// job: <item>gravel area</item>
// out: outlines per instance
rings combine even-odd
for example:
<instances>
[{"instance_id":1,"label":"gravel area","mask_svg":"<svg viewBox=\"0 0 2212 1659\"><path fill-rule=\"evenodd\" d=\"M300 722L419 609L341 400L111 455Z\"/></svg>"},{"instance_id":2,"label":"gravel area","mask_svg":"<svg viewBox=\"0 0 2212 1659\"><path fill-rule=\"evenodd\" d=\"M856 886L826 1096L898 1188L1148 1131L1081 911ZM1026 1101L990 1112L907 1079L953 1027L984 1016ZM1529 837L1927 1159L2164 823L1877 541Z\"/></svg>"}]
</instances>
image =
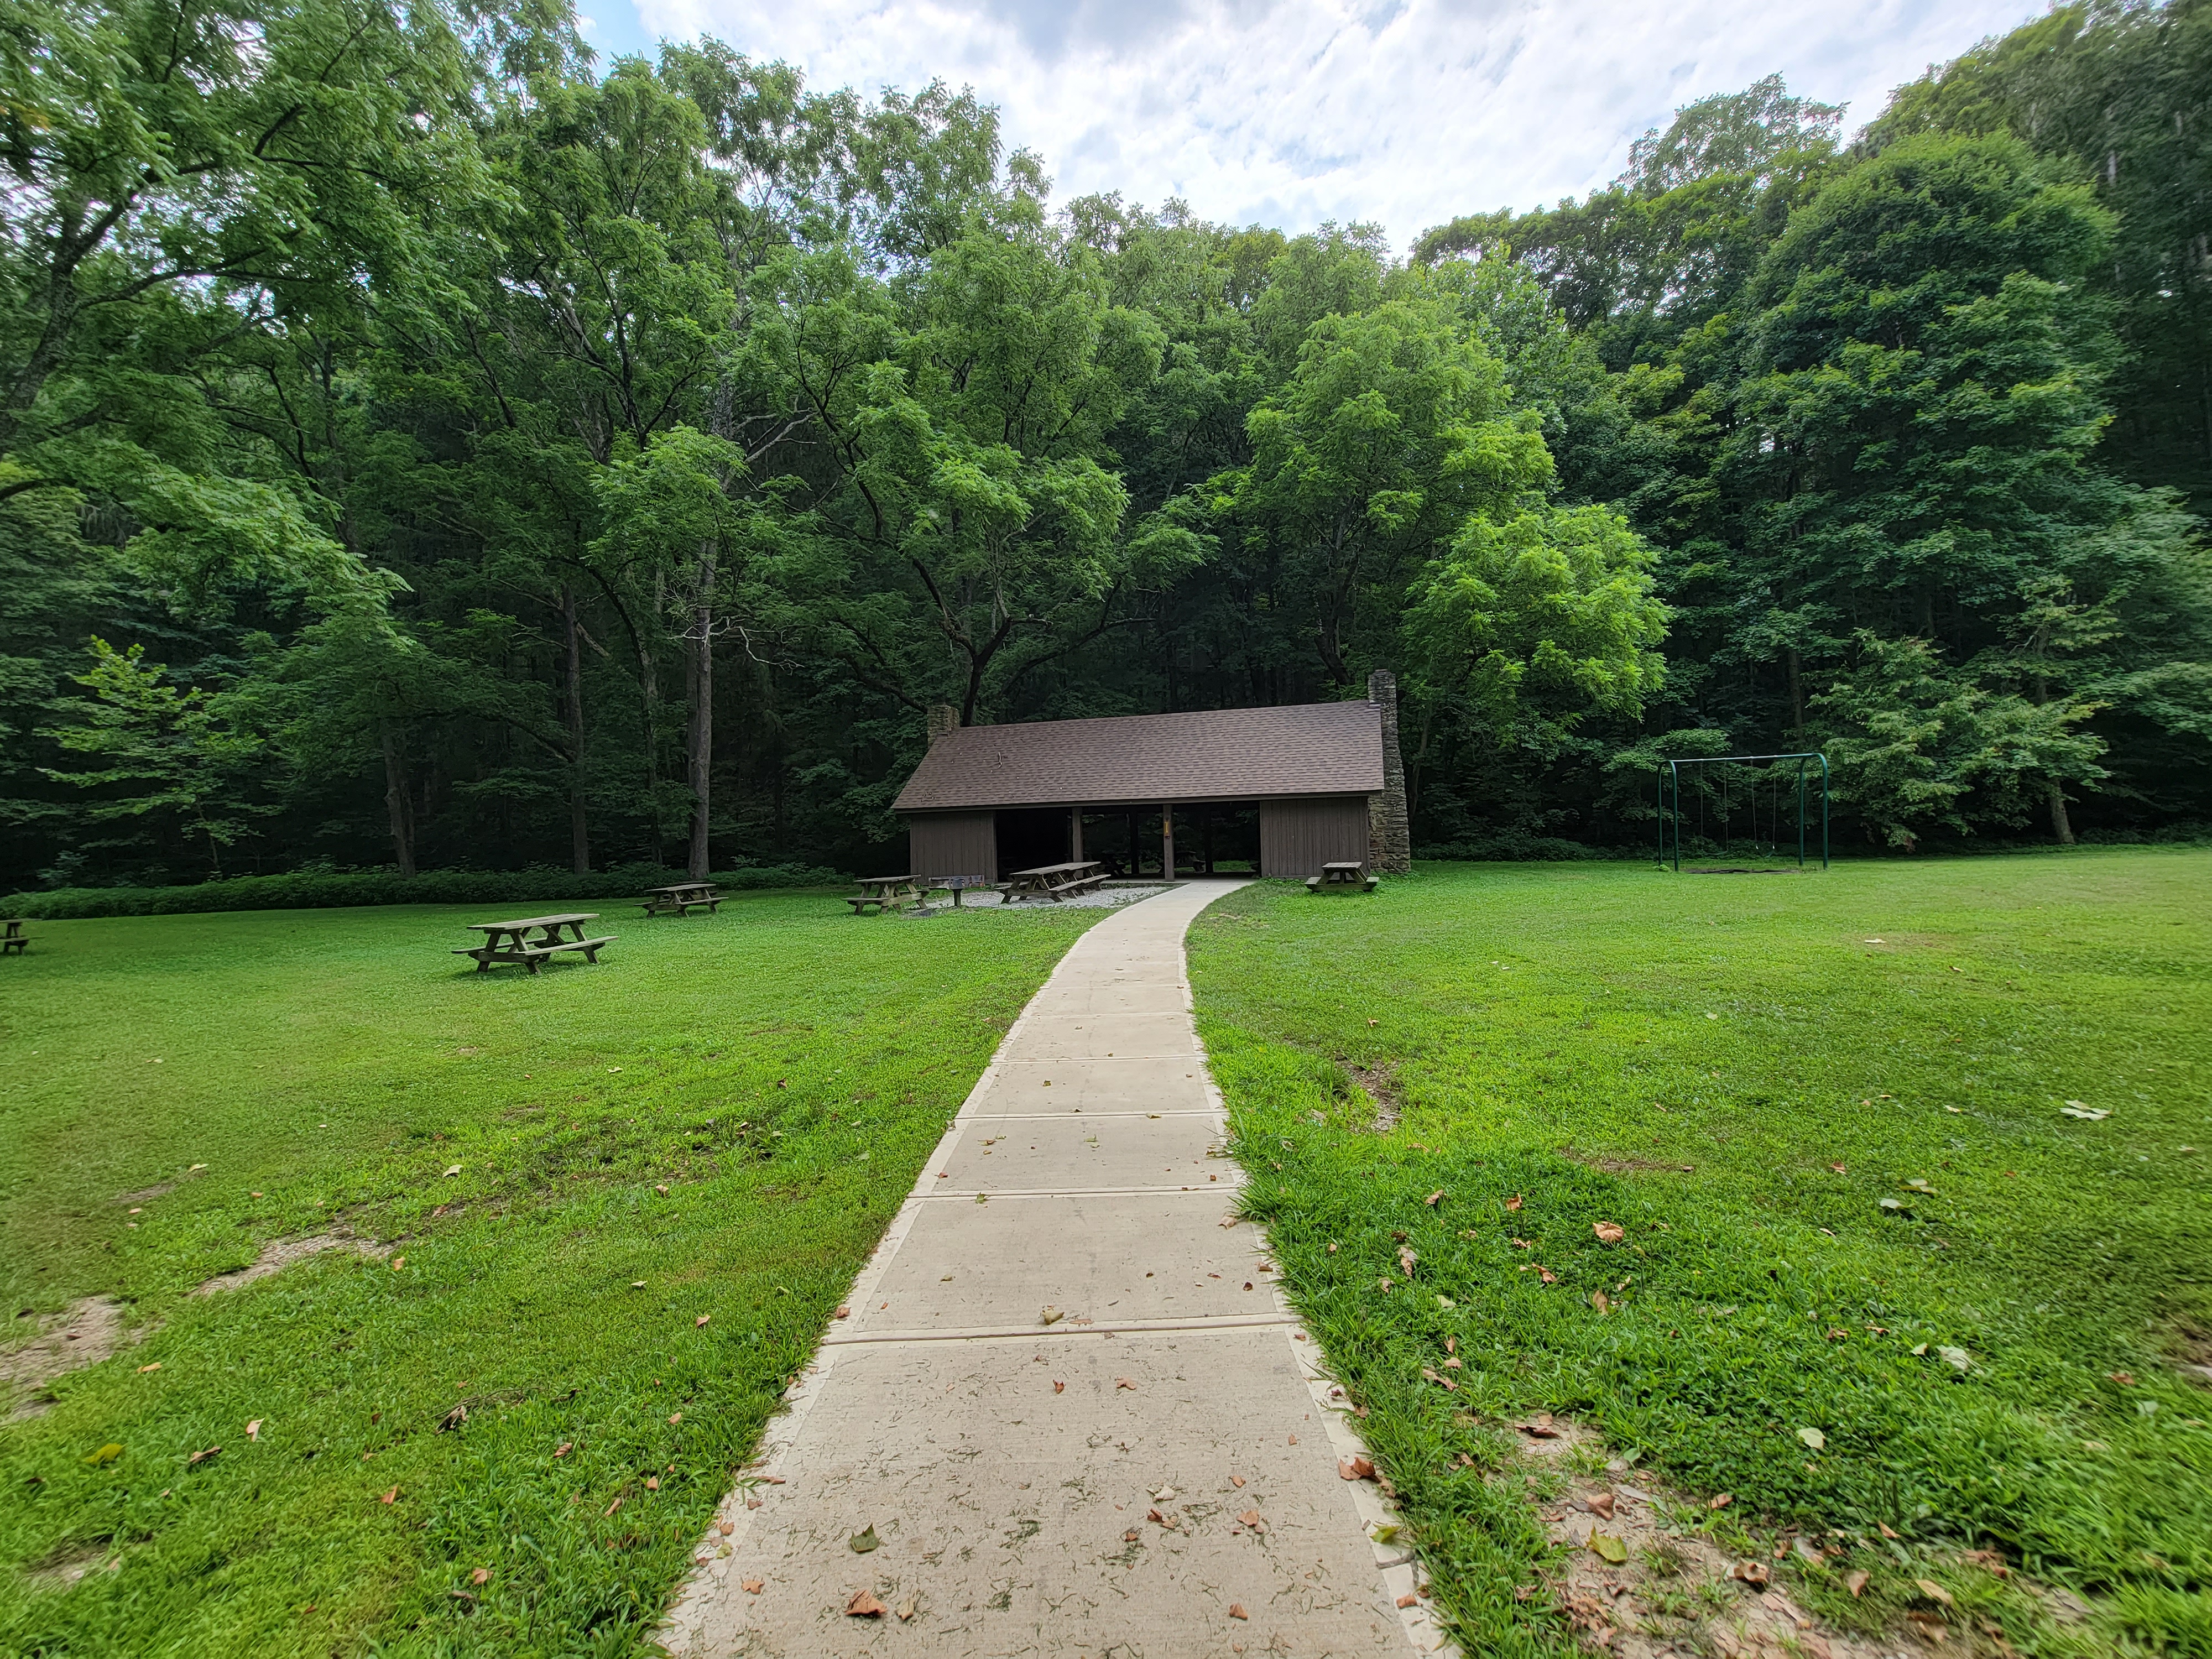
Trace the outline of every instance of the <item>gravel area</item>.
<instances>
[{"instance_id":1,"label":"gravel area","mask_svg":"<svg viewBox=\"0 0 2212 1659\"><path fill-rule=\"evenodd\" d=\"M1059 906L1068 908L1116 908L1169 890L1170 884L1153 882L1139 884L1105 886L1057 902ZM960 912L995 910L1003 912L1043 911L1056 908L1053 901L1030 899L1010 905L1000 893L988 890L964 893ZM950 894L933 896L926 906L902 910L898 913L910 920L954 913Z\"/></svg>"}]
</instances>

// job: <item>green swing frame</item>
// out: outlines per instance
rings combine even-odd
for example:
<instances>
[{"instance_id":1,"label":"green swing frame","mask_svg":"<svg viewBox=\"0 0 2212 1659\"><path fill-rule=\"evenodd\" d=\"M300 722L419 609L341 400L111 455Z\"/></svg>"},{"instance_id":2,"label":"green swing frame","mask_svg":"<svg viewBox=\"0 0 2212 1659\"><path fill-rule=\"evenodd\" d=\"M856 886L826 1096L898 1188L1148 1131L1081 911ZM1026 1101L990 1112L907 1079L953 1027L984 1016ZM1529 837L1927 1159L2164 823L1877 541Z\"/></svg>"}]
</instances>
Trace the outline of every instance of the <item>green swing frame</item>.
<instances>
[{"instance_id":1,"label":"green swing frame","mask_svg":"<svg viewBox=\"0 0 2212 1659\"><path fill-rule=\"evenodd\" d=\"M1719 763L1796 762L1798 869L1805 869L1808 860L1808 768L1816 762L1819 768L1820 805L1820 866L1824 872L1830 865L1830 768L1825 755L1815 750L1788 753L1697 757L1663 760L1657 765L1659 837L1658 865L1661 869L1669 868L1669 827L1672 830L1671 870L1677 874L1681 871L1680 800L1680 769Z\"/></svg>"}]
</instances>

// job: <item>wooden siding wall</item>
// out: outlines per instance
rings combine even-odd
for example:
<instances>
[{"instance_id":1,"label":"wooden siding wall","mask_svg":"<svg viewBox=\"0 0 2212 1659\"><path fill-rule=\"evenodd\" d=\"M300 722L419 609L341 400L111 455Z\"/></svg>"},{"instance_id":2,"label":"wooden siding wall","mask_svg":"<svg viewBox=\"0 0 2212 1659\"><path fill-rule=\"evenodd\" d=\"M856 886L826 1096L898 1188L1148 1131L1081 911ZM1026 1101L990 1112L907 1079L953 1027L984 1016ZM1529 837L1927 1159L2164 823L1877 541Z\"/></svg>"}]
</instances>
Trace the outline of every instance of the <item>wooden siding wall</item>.
<instances>
[{"instance_id":1,"label":"wooden siding wall","mask_svg":"<svg viewBox=\"0 0 2212 1659\"><path fill-rule=\"evenodd\" d=\"M1301 878L1320 873L1323 865L1331 862L1366 862L1370 857L1370 807L1366 796L1347 796L1260 805L1261 875L1276 878Z\"/></svg>"},{"instance_id":2,"label":"wooden siding wall","mask_svg":"<svg viewBox=\"0 0 2212 1659\"><path fill-rule=\"evenodd\" d=\"M915 814L908 817L909 843L908 872L922 876L979 875L992 882L999 879L994 812Z\"/></svg>"}]
</instances>

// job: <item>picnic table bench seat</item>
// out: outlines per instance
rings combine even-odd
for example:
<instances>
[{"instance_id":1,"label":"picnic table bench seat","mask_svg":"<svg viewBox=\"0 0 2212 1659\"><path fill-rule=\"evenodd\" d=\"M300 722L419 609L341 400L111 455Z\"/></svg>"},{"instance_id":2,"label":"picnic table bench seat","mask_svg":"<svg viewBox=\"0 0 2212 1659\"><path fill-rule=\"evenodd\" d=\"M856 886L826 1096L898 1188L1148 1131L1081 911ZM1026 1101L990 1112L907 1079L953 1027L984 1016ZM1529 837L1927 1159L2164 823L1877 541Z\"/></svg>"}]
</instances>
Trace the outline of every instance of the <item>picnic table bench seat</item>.
<instances>
[{"instance_id":1,"label":"picnic table bench seat","mask_svg":"<svg viewBox=\"0 0 2212 1659\"><path fill-rule=\"evenodd\" d=\"M704 881L679 883L649 890L642 906L648 917L669 914L685 917L692 908L706 908L710 915L716 914L723 896L714 890L713 884Z\"/></svg>"},{"instance_id":2,"label":"picnic table bench seat","mask_svg":"<svg viewBox=\"0 0 2212 1659\"><path fill-rule=\"evenodd\" d=\"M1318 893L1330 887L1357 887L1365 892L1373 892L1378 884L1379 876L1369 872L1364 863L1346 861L1324 863L1321 873L1306 878L1305 884L1310 892Z\"/></svg>"},{"instance_id":3,"label":"picnic table bench seat","mask_svg":"<svg viewBox=\"0 0 2212 1659\"><path fill-rule=\"evenodd\" d=\"M19 919L7 919L0 922L0 957L27 951L28 939L23 930L23 922Z\"/></svg>"},{"instance_id":4,"label":"picnic table bench seat","mask_svg":"<svg viewBox=\"0 0 2212 1659\"><path fill-rule=\"evenodd\" d=\"M860 878L861 893L846 898L856 916L866 913L872 905L880 913L900 908L909 902L921 902L924 896L915 877L909 873L896 876Z\"/></svg>"}]
</instances>

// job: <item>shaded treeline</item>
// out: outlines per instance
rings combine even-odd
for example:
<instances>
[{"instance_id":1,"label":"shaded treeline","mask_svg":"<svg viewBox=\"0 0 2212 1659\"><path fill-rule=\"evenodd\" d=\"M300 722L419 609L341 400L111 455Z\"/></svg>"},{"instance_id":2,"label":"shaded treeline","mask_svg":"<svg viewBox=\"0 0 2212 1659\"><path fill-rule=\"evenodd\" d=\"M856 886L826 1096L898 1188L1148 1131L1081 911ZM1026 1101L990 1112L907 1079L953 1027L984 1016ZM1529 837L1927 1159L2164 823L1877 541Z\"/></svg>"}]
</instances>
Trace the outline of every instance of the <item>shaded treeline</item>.
<instances>
[{"instance_id":1,"label":"shaded treeline","mask_svg":"<svg viewBox=\"0 0 2212 1659\"><path fill-rule=\"evenodd\" d=\"M2212 501L2212 196L2205 145L2212 6L2065 8L1905 88L1860 135L1773 81L1688 106L1588 201L1455 220L1399 262L1364 225L1293 237L1093 196L1055 206L1036 158L1003 153L991 108L939 86L869 103L708 42L594 69L565 9L134 1L99 8L36 3L1 54L0 162L10 179L0 279L0 887L338 866L874 863L933 702L981 722L1332 698L1397 668L1419 845L1479 852L1644 842L1660 756L1822 746L1837 763L1844 833L1875 844L2157 832L2212 815L2212 583L2195 514ZM1741 775L1699 799L1709 833L1769 834L1773 801Z\"/></svg>"}]
</instances>

